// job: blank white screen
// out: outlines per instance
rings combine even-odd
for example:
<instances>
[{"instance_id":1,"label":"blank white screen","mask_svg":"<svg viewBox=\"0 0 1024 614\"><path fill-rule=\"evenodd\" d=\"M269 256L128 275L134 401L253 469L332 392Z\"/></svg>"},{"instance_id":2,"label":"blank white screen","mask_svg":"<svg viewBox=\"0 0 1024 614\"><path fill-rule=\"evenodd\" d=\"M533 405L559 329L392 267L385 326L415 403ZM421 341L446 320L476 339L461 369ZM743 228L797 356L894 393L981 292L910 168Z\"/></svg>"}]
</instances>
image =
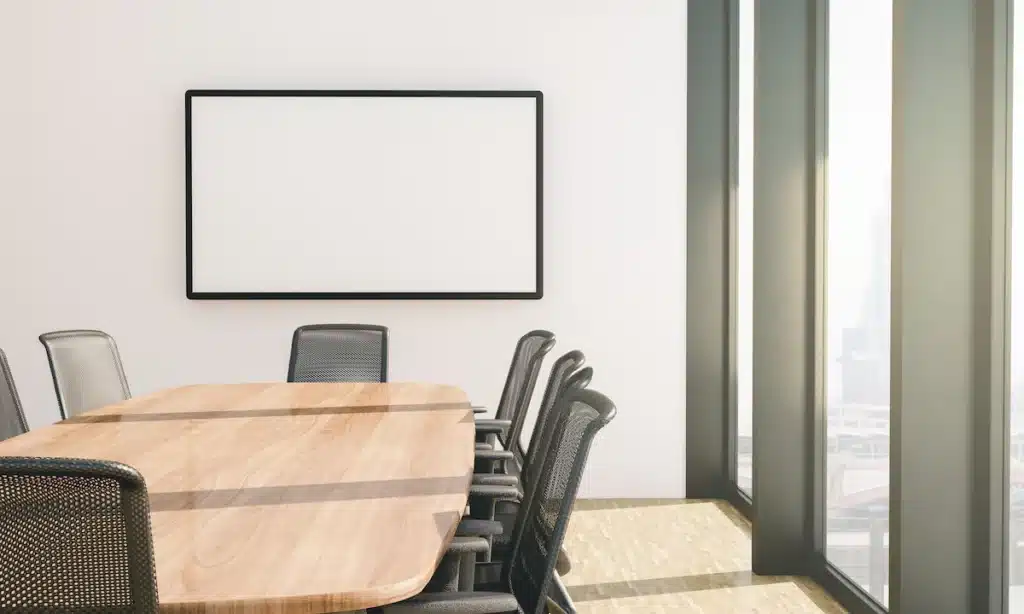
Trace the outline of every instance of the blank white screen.
<instances>
[{"instance_id":1,"label":"blank white screen","mask_svg":"<svg viewBox=\"0 0 1024 614\"><path fill-rule=\"evenodd\" d=\"M322 292L531 293L537 289L536 268L537 183L536 100L531 97L254 97L196 96L191 97L192 291L196 293Z\"/></svg>"}]
</instances>

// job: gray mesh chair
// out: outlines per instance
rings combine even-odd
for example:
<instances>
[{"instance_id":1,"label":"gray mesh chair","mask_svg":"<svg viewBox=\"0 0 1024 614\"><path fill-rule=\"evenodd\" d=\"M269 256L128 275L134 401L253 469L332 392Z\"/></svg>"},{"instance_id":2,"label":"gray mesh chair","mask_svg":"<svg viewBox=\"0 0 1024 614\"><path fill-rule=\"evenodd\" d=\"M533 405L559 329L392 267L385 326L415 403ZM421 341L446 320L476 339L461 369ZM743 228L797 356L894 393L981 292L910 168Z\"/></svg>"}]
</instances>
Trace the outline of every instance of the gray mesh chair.
<instances>
[{"instance_id":1,"label":"gray mesh chair","mask_svg":"<svg viewBox=\"0 0 1024 614\"><path fill-rule=\"evenodd\" d=\"M388 382L388 328L381 326L350 324L318 324L302 326L296 329L293 335L287 381L292 382Z\"/></svg>"},{"instance_id":2,"label":"gray mesh chair","mask_svg":"<svg viewBox=\"0 0 1024 614\"><path fill-rule=\"evenodd\" d=\"M559 398L568 392L586 388L592 379L593 371L590 367L580 369L585 359L581 351L573 351L563 356L553 365L528 450L523 458L522 469L518 471L515 463L508 464L508 474L474 474L470 492L471 518L460 523L458 535L484 537L491 547L481 558L486 562L492 556L501 557L508 548L513 527L527 489L534 483L537 469L551 448L551 430L548 425L552 411ZM564 575L571 570L570 558L562 551L559 556L558 572Z\"/></svg>"},{"instance_id":3,"label":"gray mesh chair","mask_svg":"<svg viewBox=\"0 0 1024 614\"><path fill-rule=\"evenodd\" d=\"M474 474L470 492L470 507L477 513L461 519L454 539L427 586L425 592L472 590L476 576L475 562L478 557L485 562L489 562L494 551L507 552L511 532L523 493L520 476L525 484L531 483L531 463L527 459L541 459L549 444L544 425L557 397L566 390L584 387L591 381L592 369L588 368L570 378L586 361L581 351L572 351L558 359L552 368L538 414L536 427L527 452L523 452L521 436L507 441L511 444L512 450L477 449L477 460L483 457L502 461L501 468L509 473ZM517 356L526 361L532 359L518 350L531 333L517 344ZM543 353L536 362L537 366L553 344L553 339L547 347L539 346ZM560 552L560 561L566 562L558 568L568 570L568 557ZM506 387L505 397L510 396ZM526 413L528 405L521 410Z\"/></svg>"},{"instance_id":4,"label":"gray mesh chair","mask_svg":"<svg viewBox=\"0 0 1024 614\"><path fill-rule=\"evenodd\" d=\"M46 350L61 415L64 419L98 407L121 402L130 398L130 392L116 344L108 334L97 330L65 330L45 333L38 338Z\"/></svg>"},{"instance_id":5,"label":"gray mesh chair","mask_svg":"<svg viewBox=\"0 0 1024 614\"><path fill-rule=\"evenodd\" d=\"M0 349L0 441L28 432L28 427L10 369L4 352Z\"/></svg>"},{"instance_id":6,"label":"gray mesh chair","mask_svg":"<svg viewBox=\"0 0 1024 614\"><path fill-rule=\"evenodd\" d=\"M543 462L544 457L550 449L550 430L545 427L559 398L568 391L586 388L591 382L593 375L593 368L581 368L586 360L581 351L573 351L562 356L553 365L535 423L535 427L527 451L516 458L522 458L515 463L507 464L507 471L503 473L474 473L473 484L480 485L508 485L517 486L522 494L535 476L533 470L536 465ZM522 445L520 440L516 445Z\"/></svg>"},{"instance_id":7,"label":"gray mesh chair","mask_svg":"<svg viewBox=\"0 0 1024 614\"><path fill-rule=\"evenodd\" d=\"M585 355L580 350L573 350L560 357L552 366L535 422L534 431L539 434L544 433L543 425L556 401L567 386L578 388L587 387L592 377L592 369L588 369L585 375L574 377L570 383L570 377L577 373L585 363ZM540 437L532 437L528 446L523 446L522 435L522 428L520 428L518 435L512 442L511 449L521 473L525 474L528 470L529 465L538 450L546 450L548 442L541 441Z\"/></svg>"},{"instance_id":8,"label":"gray mesh chair","mask_svg":"<svg viewBox=\"0 0 1024 614\"><path fill-rule=\"evenodd\" d=\"M544 359L555 343L555 334L545 330L533 330L521 337L517 343L495 415L495 419L478 419L476 423L478 446L478 466L486 468L494 464L494 461L503 461L512 456L496 450L497 454L489 454L486 450L496 448L495 443L500 443L504 452L511 453L511 443L518 440L534 391L539 372Z\"/></svg>"},{"instance_id":9,"label":"gray mesh chair","mask_svg":"<svg viewBox=\"0 0 1024 614\"><path fill-rule=\"evenodd\" d=\"M516 522L510 556L500 563L502 570L499 582L494 587L478 586L482 590L433 593L424 593L406 601L382 608L384 614L420 614L444 612L451 614L543 614L548 611L549 595L557 583L555 572L557 554L562 544L594 436L615 416L615 406L605 396L592 390L572 390L561 396L546 425L553 448L543 461L538 480L527 492L523 510Z\"/></svg>"},{"instance_id":10,"label":"gray mesh chair","mask_svg":"<svg viewBox=\"0 0 1024 614\"><path fill-rule=\"evenodd\" d=\"M34 614L73 612L83 614L157 614L158 602L147 491L142 476L131 467L108 461L48 458L0 457L0 576L0 611Z\"/></svg>"}]
</instances>

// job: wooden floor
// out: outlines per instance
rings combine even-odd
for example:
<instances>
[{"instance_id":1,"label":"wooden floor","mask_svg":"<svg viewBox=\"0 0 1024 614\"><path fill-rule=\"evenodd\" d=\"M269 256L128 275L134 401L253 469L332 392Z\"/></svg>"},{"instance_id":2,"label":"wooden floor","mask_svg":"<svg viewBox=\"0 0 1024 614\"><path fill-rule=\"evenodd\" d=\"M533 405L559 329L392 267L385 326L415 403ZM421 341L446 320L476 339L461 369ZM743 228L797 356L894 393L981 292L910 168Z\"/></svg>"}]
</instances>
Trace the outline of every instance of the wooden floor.
<instances>
[{"instance_id":1,"label":"wooden floor","mask_svg":"<svg viewBox=\"0 0 1024 614\"><path fill-rule=\"evenodd\" d=\"M577 502L564 546L574 566L564 580L580 614L631 613L704 613L711 614L792 613L809 614L846 612L811 581L801 578L756 576L751 571L749 523L726 503L716 501L682 500L589 500Z\"/></svg>"}]
</instances>

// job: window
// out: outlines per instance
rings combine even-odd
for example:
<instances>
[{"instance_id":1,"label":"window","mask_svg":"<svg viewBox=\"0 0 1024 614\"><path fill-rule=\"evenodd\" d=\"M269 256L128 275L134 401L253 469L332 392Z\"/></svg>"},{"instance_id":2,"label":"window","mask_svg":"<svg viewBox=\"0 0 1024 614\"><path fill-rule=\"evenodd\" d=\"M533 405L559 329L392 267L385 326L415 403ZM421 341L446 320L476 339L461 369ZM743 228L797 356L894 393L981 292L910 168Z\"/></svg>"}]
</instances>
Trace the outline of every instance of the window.
<instances>
[{"instance_id":1,"label":"window","mask_svg":"<svg viewBox=\"0 0 1024 614\"><path fill-rule=\"evenodd\" d=\"M827 423L826 556L831 564L883 603L888 603L890 260L892 69L892 0L833 0L829 5L828 42L826 253L826 387Z\"/></svg>"},{"instance_id":2,"label":"window","mask_svg":"<svg viewBox=\"0 0 1024 614\"><path fill-rule=\"evenodd\" d=\"M1012 164L1011 173L1012 189L1010 219L1011 228L1010 299L1010 371L1009 490L1008 494L1010 509L1008 533L1009 545L1009 612L1024 613L1024 118L1024 44L1024 8L1018 2L1013 10L1012 89Z\"/></svg>"},{"instance_id":3,"label":"window","mask_svg":"<svg viewBox=\"0 0 1024 614\"><path fill-rule=\"evenodd\" d=\"M753 495L752 470L753 366L752 339L753 317L753 144L754 130L753 121L755 0L739 0L738 115L737 128L738 140L738 172L736 194L736 283L737 287L736 310L737 390L737 419L736 424L737 446L736 483L747 494Z\"/></svg>"}]
</instances>

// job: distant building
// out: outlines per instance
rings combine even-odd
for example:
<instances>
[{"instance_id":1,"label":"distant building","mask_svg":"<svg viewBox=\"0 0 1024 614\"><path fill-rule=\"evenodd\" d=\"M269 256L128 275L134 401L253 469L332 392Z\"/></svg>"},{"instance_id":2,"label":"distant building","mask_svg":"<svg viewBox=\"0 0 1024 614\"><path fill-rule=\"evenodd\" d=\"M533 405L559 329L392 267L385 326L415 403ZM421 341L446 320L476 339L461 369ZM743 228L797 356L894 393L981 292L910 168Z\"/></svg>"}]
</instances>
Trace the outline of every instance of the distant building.
<instances>
[{"instance_id":1,"label":"distant building","mask_svg":"<svg viewBox=\"0 0 1024 614\"><path fill-rule=\"evenodd\" d=\"M890 208L883 206L872 226L872 251L868 256L871 267L858 325L843 330L839 359L841 367L841 389L840 400L841 404L870 405L888 407L890 402L890 266L891 260L890 237Z\"/></svg>"}]
</instances>

